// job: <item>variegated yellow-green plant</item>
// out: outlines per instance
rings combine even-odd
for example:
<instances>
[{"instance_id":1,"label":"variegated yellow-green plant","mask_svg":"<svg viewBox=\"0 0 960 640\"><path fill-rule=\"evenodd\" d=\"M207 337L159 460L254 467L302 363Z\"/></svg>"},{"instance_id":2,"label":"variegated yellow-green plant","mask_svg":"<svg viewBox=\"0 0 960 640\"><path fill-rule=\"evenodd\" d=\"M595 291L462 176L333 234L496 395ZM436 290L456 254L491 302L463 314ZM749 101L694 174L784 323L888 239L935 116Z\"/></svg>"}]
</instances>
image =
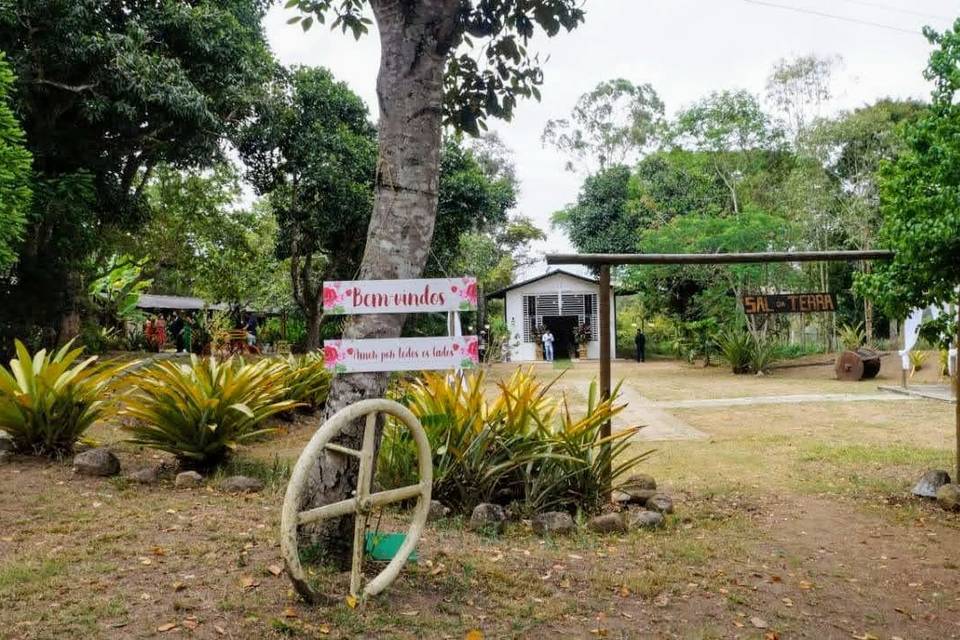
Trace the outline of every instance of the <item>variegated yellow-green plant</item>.
<instances>
[{"instance_id":1,"label":"variegated yellow-green plant","mask_svg":"<svg viewBox=\"0 0 960 640\"><path fill-rule=\"evenodd\" d=\"M332 375L326 368L322 354L315 352L302 355L290 355L281 360L287 368L286 377L284 383L287 388L287 394L286 399L300 403L309 410L315 410L325 404L331 385Z\"/></svg>"},{"instance_id":2,"label":"variegated yellow-green plant","mask_svg":"<svg viewBox=\"0 0 960 640\"><path fill-rule=\"evenodd\" d=\"M12 436L17 451L29 454L56 456L70 453L77 441L94 422L108 417L115 412L116 406L108 397L108 387L118 374L135 363L129 362L121 365L97 364L97 356L79 360L84 348L71 349L72 341L56 351L39 350L33 356L19 339L15 344L17 357L10 361L9 369L0 367L0 428Z\"/></svg>"},{"instance_id":3,"label":"variegated yellow-green plant","mask_svg":"<svg viewBox=\"0 0 960 640\"><path fill-rule=\"evenodd\" d=\"M402 400L422 422L434 452L434 497L466 514L479 502L494 500L516 502L529 511L560 509L593 511L601 505L607 488L649 454L628 455L629 437L636 429L623 430L605 439L601 435L601 426L624 408L615 404L619 386L609 400L598 402L596 384L591 384L584 414L574 417L564 397L549 394L556 380L545 383L534 376L532 370L518 368L508 379L498 382L492 394L487 392L482 371L455 374L427 373L405 387ZM398 486L415 482L413 445L406 431L388 423L379 454L378 480L386 486Z\"/></svg>"},{"instance_id":4,"label":"variegated yellow-green plant","mask_svg":"<svg viewBox=\"0 0 960 640\"><path fill-rule=\"evenodd\" d=\"M262 426L265 420L274 414L294 408L298 403L285 399L287 370L284 363L266 359L254 363L222 361L212 358L202 359L192 355L190 363L160 362L136 374L132 382L134 387L122 412L135 420L123 428L130 433L130 442L158 449L175 455L184 467L207 469L218 465L242 444L272 431Z\"/></svg>"}]
</instances>

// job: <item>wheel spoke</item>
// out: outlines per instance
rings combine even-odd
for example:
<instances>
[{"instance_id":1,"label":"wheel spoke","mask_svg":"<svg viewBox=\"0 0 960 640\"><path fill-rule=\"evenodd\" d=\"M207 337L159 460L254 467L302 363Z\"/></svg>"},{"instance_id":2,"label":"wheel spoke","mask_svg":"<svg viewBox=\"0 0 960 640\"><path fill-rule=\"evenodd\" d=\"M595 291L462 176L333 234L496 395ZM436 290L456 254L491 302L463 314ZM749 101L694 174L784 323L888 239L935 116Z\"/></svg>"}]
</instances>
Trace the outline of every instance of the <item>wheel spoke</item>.
<instances>
[{"instance_id":1,"label":"wheel spoke","mask_svg":"<svg viewBox=\"0 0 960 640\"><path fill-rule=\"evenodd\" d=\"M379 492L372 494L367 497L365 502L367 507L371 508L397 502L422 495L424 489L422 484L418 484Z\"/></svg>"},{"instance_id":2,"label":"wheel spoke","mask_svg":"<svg viewBox=\"0 0 960 640\"><path fill-rule=\"evenodd\" d=\"M351 456L359 458L361 456L361 452L357 450L346 447L333 443L329 443L323 446L327 450L345 455Z\"/></svg>"},{"instance_id":3,"label":"wheel spoke","mask_svg":"<svg viewBox=\"0 0 960 640\"><path fill-rule=\"evenodd\" d=\"M365 551L365 546L367 515L358 513L355 515L353 552L351 570L350 593L355 597L359 596L360 592L360 587L363 575L363 559Z\"/></svg>"},{"instance_id":4,"label":"wheel spoke","mask_svg":"<svg viewBox=\"0 0 960 640\"><path fill-rule=\"evenodd\" d=\"M356 512L357 502L356 497L345 500L300 512L297 515L297 525L304 525L316 522L326 519L333 518Z\"/></svg>"}]
</instances>

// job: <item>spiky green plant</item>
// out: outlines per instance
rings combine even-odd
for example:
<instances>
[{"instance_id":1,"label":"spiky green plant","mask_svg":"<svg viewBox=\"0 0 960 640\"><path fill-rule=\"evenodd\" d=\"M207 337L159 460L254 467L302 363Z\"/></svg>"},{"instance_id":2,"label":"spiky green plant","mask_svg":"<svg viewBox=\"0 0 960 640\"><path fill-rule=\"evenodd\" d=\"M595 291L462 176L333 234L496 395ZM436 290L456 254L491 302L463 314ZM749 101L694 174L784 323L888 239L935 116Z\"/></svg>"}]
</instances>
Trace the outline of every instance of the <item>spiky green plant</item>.
<instances>
[{"instance_id":1,"label":"spiky green plant","mask_svg":"<svg viewBox=\"0 0 960 640\"><path fill-rule=\"evenodd\" d=\"M261 426L272 415L297 407L297 402L286 399L287 389L285 385L287 370L283 363L265 359L254 363L242 363L192 356L190 363L160 362L138 373L133 381L134 388L122 412L135 420L123 428L130 434L129 442L158 449L175 455L184 467L208 469L221 463L241 445L272 431Z\"/></svg>"},{"instance_id":2,"label":"spiky green plant","mask_svg":"<svg viewBox=\"0 0 960 640\"><path fill-rule=\"evenodd\" d=\"M286 367L286 375L284 383L287 388L287 394L286 399L299 403L305 408L312 411L324 405L331 387L332 375L326 368L322 354L315 352L302 355L291 355L286 357L282 361Z\"/></svg>"},{"instance_id":3,"label":"spiky green plant","mask_svg":"<svg viewBox=\"0 0 960 640\"><path fill-rule=\"evenodd\" d=\"M717 338L717 345L723 357L730 366L734 374L741 374L748 373L750 369L751 351L753 347L753 339L749 333L740 329L732 329L719 334Z\"/></svg>"},{"instance_id":4,"label":"spiky green plant","mask_svg":"<svg viewBox=\"0 0 960 640\"><path fill-rule=\"evenodd\" d=\"M616 485L618 480L651 455L652 450L630 455L631 437L641 427L631 427L603 437L602 426L625 408L624 404L615 404L620 388L619 384L612 390L610 398L600 402L596 381L589 386L586 408L580 417L574 417L564 396L558 421L540 424L541 434L548 446L542 455L525 468L524 509L531 513L555 510L592 512L602 507L608 489Z\"/></svg>"},{"instance_id":5,"label":"spiky green plant","mask_svg":"<svg viewBox=\"0 0 960 640\"><path fill-rule=\"evenodd\" d=\"M547 384L536 378L530 370L519 369L508 379L498 383L496 396L486 397L483 372L460 373L455 375L428 373L407 385L401 398L422 423L434 453L433 497L465 514L481 501L517 502L528 510L561 509L592 511L601 505L605 489L649 454L628 455L628 438L636 429L623 431L603 439L600 427L624 407L615 405L616 390L613 398L599 403L595 384L591 384L585 413L576 419L566 405L547 395L556 379ZM415 450L406 429L388 422L378 457L377 481L387 488L415 483Z\"/></svg>"},{"instance_id":6,"label":"spiky green plant","mask_svg":"<svg viewBox=\"0 0 960 640\"><path fill-rule=\"evenodd\" d=\"M96 355L79 361L83 348L71 349L72 341L58 350L49 352L42 348L32 356L22 342L16 340L15 345L17 357L10 361L9 370L0 366L0 428L10 434L18 451L31 454L57 456L71 453L75 443L92 424L113 414L117 408L107 397L108 386L119 373L135 363L130 362L120 365L96 364Z\"/></svg>"}]
</instances>

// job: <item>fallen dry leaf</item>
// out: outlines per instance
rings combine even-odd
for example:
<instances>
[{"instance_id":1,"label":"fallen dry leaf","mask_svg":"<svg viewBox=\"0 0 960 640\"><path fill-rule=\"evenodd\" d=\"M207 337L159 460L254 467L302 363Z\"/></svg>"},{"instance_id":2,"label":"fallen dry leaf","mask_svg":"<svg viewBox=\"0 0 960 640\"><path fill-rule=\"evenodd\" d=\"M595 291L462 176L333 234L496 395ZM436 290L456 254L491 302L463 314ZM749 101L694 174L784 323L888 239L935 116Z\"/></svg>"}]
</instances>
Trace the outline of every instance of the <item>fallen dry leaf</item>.
<instances>
[{"instance_id":1,"label":"fallen dry leaf","mask_svg":"<svg viewBox=\"0 0 960 640\"><path fill-rule=\"evenodd\" d=\"M738 620L734 620L733 622L734 626L738 627L739 628L743 628L745 625L741 622Z\"/></svg>"},{"instance_id":2,"label":"fallen dry leaf","mask_svg":"<svg viewBox=\"0 0 960 640\"><path fill-rule=\"evenodd\" d=\"M284 569L280 565L274 564L267 567L267 571L272 575L277 576L281 575Z\"/></svg>"},{"instance_id":3,"label":"fallen dry leaf","mask_svg":"<svg viewBox=\"0 0 960 640\"><path fill-rule=\"evenodd\" d=\"M764 636L764 640L779 640L780 638L778 632L774 631L768 631Z\"/></svg>"},{"instance_id":4,"label":"fallen dry leaf","mask_svg":"<svg viewBox=\"0 0 960 640\"><path fill-rule=\"evenodd\" d=\"M483 640L484 636L481 630L477 629L472 629L465 634L464 640Z\"/></svg>"},{"instance_id":5,"label":"fallen dry leaf","mask_svg":"<svg viewBox=\"0 0 960 640\"><path fill-rule=\"evenodd\" d=\"M251 576L245 576L241 579L241 583L242 588L249 590L255 588L260 585L260 581Z\"/></svg>"},{"instance_id":6,"label":"fallen dry leaf","mask_svg":"<svg viewBox=\"0 0 960 640\"><path fill-rule=\"evenodd\" d=\"M767 621L755 616L750 618L751 624L755 627L761 629L767 628Z\"/></svg>"},{"instance_id":7,"label":"fallen dry leaf","mask_svg":"<svg viewBox=\"0 0 960 640\"><path fill-rule=\"evenodd\" d=\"M346 598L346 603L349 608L353 609L357 607L358 601L356 597L352 595L348 595Z\"/></svg>"},{"instance_id":8,"label":"fallen dry leaf","mask_svg":"<svg viewBox=\"0 0 960 640\"><path fill-rule=\"evenodd\" d=\"M298 617L298 612L292 607L288 607L283 610L282 615L287 618L294 618Z\"/></svg>"},{"instance_id":9,"label":"fallen dry leaf","mask_svg":"<svg viewBox=\"0 0 960 640\"><path fill-rule=\"evenodd\" d=\"M196 629L199 625L199 621L194 615L183 620L182 625L186 628L192 630Z\"/></svg>"},{"instance_id":10,"label":"fallen dry leaf","mask_svg":"<svg viewBox=\"0 0 960 640\"><path fill-rule=\"evenodd\" d=\"M161 625L157 627L157 632L164 633L172 630L177 628L177 623L172 622Z\"/></svg>"},{"instance_id":11,"label":"fallen dry leaf","mask_svg":"<svg viewBox=\"0 0 960 640\"><path fill-rule=\"evenodd\" d=\"M222 635L226 635L226 631L223 627L215 625L214 628L217 634Z\"/></svg>"}]
</instances>

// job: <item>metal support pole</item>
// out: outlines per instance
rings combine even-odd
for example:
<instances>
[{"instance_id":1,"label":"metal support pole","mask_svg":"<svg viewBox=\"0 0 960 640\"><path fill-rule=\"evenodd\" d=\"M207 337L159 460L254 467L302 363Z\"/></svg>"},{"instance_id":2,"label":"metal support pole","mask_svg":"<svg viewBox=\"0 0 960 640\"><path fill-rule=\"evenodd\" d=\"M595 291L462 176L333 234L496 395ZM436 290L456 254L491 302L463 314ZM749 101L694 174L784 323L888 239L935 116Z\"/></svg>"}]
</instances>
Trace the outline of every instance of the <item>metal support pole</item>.
<instances>
[{"instance_id":1,"label":"metal support pole","mask_svg":"<svg viewBox=\"0 0 960 640\"><path fill-rule=\"evenodd\" d=\"M599 332L600 342L600 389L601 401L609 400L611 392L611 349L610 345L611 335L610 325L611 321L610 287L610 265L605 264L600 267L599 297L598 306L600 328ZM601 437L608 438L611 434L611 423L608 419L601 427ZM606 463L609 467L612 461L607 457L609 453L609 444L607 444L605 453ZM606 494L608 498L612 493L612 487L606 487ZM609 472L609 468L605 471Z\"/></svg>"}]
</instances>

